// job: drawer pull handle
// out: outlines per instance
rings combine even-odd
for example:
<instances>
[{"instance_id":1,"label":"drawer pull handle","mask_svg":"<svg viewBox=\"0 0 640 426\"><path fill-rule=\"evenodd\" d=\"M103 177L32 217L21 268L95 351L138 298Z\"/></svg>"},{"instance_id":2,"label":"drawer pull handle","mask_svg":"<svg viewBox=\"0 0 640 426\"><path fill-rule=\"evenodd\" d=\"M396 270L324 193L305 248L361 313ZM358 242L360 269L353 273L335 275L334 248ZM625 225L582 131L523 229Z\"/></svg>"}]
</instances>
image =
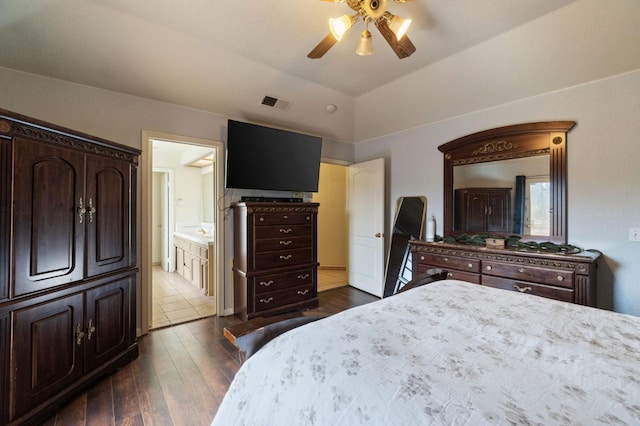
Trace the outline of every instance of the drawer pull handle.
<instances>
[{"instance_id":1,"label":"drawer pull handle","mask_svg":"<svg viewBox=\"0 0 640 426\"><path fill-rule=\"evenodd\" d=\"M280 243L280 245L284 245L287 246L293 242L290 240L281 240Z\"/></svg>"},{"instance_id":2,"label":"drawer pull handle","mask_svg":"<svg viewBox=\"0 0 640 426\"><path fill-rule=\"evenodd\" d=\"M470 262L468 265L469 268L472 268L473 266L472 262L471 264Z\"/></svg>"},{"instance_id":3,"label":"drawer pull handle","mask_svg":"<svg viewBox=\"0 0 640 426\"><path fill-rule=\"evenodd\" d=\"M261 281L259 284L263 286L268 287L272 284L273 284L273 280L270 280L266 282L265 281Z\"/></svg>"},{"instance_id":4,"label":"drawer pull handle","mask_svg":"<svg viewBox=\"0 0 640 426\"><path fill-rule=\"evenodd\" d=\"M273 297L269 297L268 299L260 299L260 302L266 304L268 304L273 301Z\"/></svg>"},{"instance_id":5,"label":"drawer pull handle","mask_svg":"<svg viewBox=\"0 0 640 426\"><path fill-rule=\"evenodd\" d=\"M259 220L260 222L264 222L265 219L262 217L260 217Z\"/></svg>"},{"instance_id":6,"label":"drawer pull handle","mask_svg":"<svg viewBox=\"0 0 640 426\"><path fill-rule=\"evenodd\" d=\"M492 270L492 266L488 265L487 264L486 269L487 271L491 271Z\"/></svg>"},{"instance_id":7,"label":"drawer pull handle","mask_svg":"<svg viewBox=\"0 0 640 426\"><path fill-rule=\"evenodd\" d=\"M296 292L298 293L296 294L301 295L306 295L309 291L310 290L306 289L303 291L300 290Z\"/></svg>"},{"instance_id":8,"label":"drawer pull handle","mask_svg":"<svg viewBox=\"0 0 640 426\"><path fill-rule=\"evenodd\" d=\"M532 292L532 288L528 286L524 287L519 286L518 284L514 284L513 288L522 293Z\"/></svg>"},{"instance_id":9,"label":"drawer pull handle","mask_svg":"<svg viewBox=\"0 0 640 426\"><path fill-rule=\"evenodd\" d=\"M283 215L283 219L288 219L288 215Z\"/></svg>"},{"instance_id":10,"label":"drawer pull handle","mask_svg":"<svg viewBox=\"0 0 640 426\"><path fill-rule=\"evenodd\" d=\"M558 276L557 279L558 281L562 282L564 279L564 277L562 276Z\"/></svg>"},{"instance_id":11,"label":"drawer pull handle","mask_svg":"<svg viewBox=\"0 0 640 426\"><path fill-rule=\"evenodd\" d=\"M278 257L282 260L290 260L292 257L292 255L291 254L284 256L285 255L281 255Z\"/></svg>"},{"instance_id":12,"label":"drawer pull handle","mask_svg":"<svg viewBox=\"0 0 640 426\"><path fill-rule=\"evenodd\" d=\"M525 269L521 268L519 268L519 272L522 273L526 272L525 271Z\"/></svg>"},{"instance_id":13,"label":"drawer pull handle","mask_svg":"<svg viewBox=\"0 0 640 426\"><path fill-rule=\"evenodd\" d=\"M425 257L424 256L420 256L420 260L425 260Z\"/></svg>"},{"instance_id":14,"label":"drawer pull handle","mask_svg":"<svg viewBox=\"0 0 640 426\"><path fill-rule=\"evenodd\" d=\"M442 259L445 261L443 262L447 262L450 260L447 258Z\"/></svg>"},{"instance_id":15,"label":"drawer pull handle","mask_svg":"<svg viewBox=\"0 0 640 426\"><path fill-rule=\"evenodd\" d=\"M293 230L290 228L285 229L281 228L280 231L281 233L285 233L286 234L291 232Z\"/></svg>"},{"instance_id":16,"label":"drawer pull handle","mask_svg":"<svg viewBox=\"0 0 640 426\"><path fill-rule=\"evenodd\" d=\"M307 274L301 275L303 274L297 276L298 279L307 279L309 276L309 274Z\"/></svg>"},{"instance_id":17,"label":"drawer pull handle","mask_svg":"<svg viewBox=\"0 0 640 426\"><path fill-rule=\"evenodd\" d=\"M447 274L448 277L453 277L453 273L450 272L448 273Z\"/></svg>"}]
</instances>

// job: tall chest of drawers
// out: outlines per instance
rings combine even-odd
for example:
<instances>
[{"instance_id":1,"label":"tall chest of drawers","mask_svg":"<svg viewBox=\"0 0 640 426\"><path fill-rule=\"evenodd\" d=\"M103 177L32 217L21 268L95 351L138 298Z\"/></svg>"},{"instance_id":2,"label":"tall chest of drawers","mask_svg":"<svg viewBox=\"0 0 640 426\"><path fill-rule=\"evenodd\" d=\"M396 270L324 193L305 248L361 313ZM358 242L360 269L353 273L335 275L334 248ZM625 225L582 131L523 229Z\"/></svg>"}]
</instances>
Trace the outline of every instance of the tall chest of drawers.
<instances>
[{"instance_id":1,"label":"tall chest of drawers","mask_svg":"<svg viewBox=\"0 0 640 426\"><path fill-rule=\"evenodd\" d=\"M273 315L293 310L318 307L317 286L317 223L318 203L280 202L241 202L233 204L234 214L234 256L233 265L234 287L234 310L236 315L243 320Z\"/></svg>"},{"instance_id":2,"label":"tall chest of drawers","mask_svg":"<svg viewBox=\"0 0 640 426\"><path fill-rule=\"evenodd\" d=\"M557 254L505 249L493 249L482 247L442 243L432 243L421 241L410 241L413 258L413 276L421 274L432 268L445 269L448 273L448 278L540 296L583 305L596 306L596 275L599 252L586 251L576 254Z\"/></svg>"}]
</instances>

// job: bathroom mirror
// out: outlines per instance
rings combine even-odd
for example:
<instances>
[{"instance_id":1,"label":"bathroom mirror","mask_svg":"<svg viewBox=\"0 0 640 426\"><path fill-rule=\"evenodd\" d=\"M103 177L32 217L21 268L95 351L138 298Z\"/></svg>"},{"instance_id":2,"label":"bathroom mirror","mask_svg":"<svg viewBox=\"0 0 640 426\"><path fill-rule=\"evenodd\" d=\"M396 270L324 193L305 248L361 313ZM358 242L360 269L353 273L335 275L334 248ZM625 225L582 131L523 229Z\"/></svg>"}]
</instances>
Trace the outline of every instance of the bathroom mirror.
<instances>
[{"instance_id":1,"label":"bathroom mirror","mask_svg":"<svg viewBox=\"0 0 640 426\"><path fill-rule=\"evenodd\" d=\"M567 200L566 134L577 124L572 121L556 121L520 124L492 129L465 136L442 145L438 148L444 155L444 237L451 237L471 233L486 233L506 237L514 235L520 236L523 241L549 241L559 244L566 244Z\"/></svg>"},{"instance_id":2,"label":"bathroom mirror","mask_svg":"<svg viewBox=\"0 0 640 426\"><path fill-rule=\"evenodd\" d=\"M408 243L412 239L420 239L423 234L427 203L426 197L422 196L412 196L408 197L401 197L397 199L390 244L385 273L385 283L383 297L387 297L396 294L406 283L412 279L412 263L410 247Z\"/></svg>"}]
</instances>

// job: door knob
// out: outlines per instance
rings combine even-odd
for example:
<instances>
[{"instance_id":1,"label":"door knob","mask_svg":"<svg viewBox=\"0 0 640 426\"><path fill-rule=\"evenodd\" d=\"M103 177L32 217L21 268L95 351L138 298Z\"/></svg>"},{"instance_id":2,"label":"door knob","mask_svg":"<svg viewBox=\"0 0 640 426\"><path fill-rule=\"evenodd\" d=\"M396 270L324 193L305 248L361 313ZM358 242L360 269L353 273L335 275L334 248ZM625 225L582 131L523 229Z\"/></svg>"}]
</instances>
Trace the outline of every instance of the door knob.
<instances>
[{"instance_id":1,"label":"door knob","mask_svg":"<svg viewBox=\"0 0 640 426\"><path fill-rule=\"evenodd\" d=\"M382 236L383 235L379 232L375 234L376 239L377 238L381 238Z\"/></svg>"}]
</instances>

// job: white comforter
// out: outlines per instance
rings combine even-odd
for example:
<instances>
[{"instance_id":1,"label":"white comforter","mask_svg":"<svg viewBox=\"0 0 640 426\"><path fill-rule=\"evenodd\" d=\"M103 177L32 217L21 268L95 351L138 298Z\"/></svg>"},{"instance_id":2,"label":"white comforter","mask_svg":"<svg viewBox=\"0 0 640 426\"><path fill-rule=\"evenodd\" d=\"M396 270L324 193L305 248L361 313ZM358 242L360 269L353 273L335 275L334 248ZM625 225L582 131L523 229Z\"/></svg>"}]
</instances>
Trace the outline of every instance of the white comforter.
<instances>
[{"instance_id":1,"label":"white comforter","mask_svg":"<svg viewBox=\"0 0 640 426\"><path fill-rule=\"evenodd\" d=\"M449 425L518 424L551 425L640 424L640 318L457 281L448 280L431 284L376 302L355 308L288 332L268 344L246 362L238 372L214 420L213 425L406 425L443 424Z\"/></svg>"}]
</instances>

